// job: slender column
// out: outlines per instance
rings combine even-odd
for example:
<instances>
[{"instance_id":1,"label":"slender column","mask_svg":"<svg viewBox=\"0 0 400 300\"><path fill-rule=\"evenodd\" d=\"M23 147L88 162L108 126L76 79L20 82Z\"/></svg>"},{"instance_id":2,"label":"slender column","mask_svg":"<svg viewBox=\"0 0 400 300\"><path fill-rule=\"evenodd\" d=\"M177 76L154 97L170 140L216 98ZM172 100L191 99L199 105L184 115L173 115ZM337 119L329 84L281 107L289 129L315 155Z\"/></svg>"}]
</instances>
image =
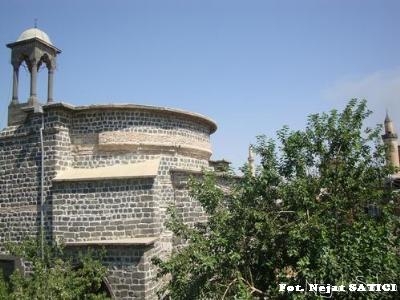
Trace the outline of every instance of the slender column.
<instances>
[{"instance_id":1,"label":"slender column","mask_svg":"<svg viewBox=\"0 0 400 300\"><path fill-rule=\"evenodd\" d=\"M49 103L53 102L53 91L54 73L54 69L53 67L49 67L48 70L48 97L47 102Z\"/></svg>"},{"instance_id":2,"label":"slender column","mask_svg":"<svg viewBox=\"0 0 400 300\"><path fill-rule=\"evenodd\" d=\"M12 103L14 104L18 104L19 100L18 99L18 92L19 70L19 66L13 66L13 86Z\"/></svg>"},{"instance_id":3,"label":"slender column","mask_svg":"<svg viewBox=\"0 0 400 300\"><path fill-rule=\"evenodd\" d=\"M35 61L33 61L31 67L30 71L31 75L30 87L30 91L29 104L33 104L33 103L37 102L37 65Z\"/></svg>"}]
</instances>

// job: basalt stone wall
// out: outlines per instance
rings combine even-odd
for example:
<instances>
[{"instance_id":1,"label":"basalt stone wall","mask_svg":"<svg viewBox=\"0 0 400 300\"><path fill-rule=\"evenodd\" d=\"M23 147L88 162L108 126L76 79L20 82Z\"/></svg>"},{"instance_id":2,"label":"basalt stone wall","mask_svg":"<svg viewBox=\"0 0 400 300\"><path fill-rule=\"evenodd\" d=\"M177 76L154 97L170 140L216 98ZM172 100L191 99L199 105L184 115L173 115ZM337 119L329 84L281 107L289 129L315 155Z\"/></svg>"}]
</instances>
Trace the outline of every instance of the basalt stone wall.
<instances>
[{"instance_id":1,"label":"basalt stone wall","mask_svg":"<svg viewBox=\"0 0 400 300\"><path fill-rule=\"evenodd\" d=\"M156 245L139 247L112 247L108 249L105 259L105 263L109 266L110 272L108 279L112 288L115 292L116 298L121 299L158 299L157 294L160 284L161 283L156 281L157 271L156 267L152 264L151 259L156 256L159 256L160 250L158 243L154 244Z\"/></svg>"},{"instance_id":2,"label":"basalt stone wall","mask_svg":"<svg viewBox=\"0 0 400 300\"><path fill-rule=\"evenodd\" d=\"M142 109L134 110L125 110L118 108L105 110L99 107L73 113L70 130L71 144L73 156L73 168L93 168L140 162L148 160L160 159L160 164L158 175L153 184L154 195L158 197L155 210L157 215L154 219L160 224L160 233L161 247L165 253L172 250L171 233L165 229L164 223L167 218L167 208L175 203L175 194L170 172L172 169L200 171L209 168L209 158L211 154L210 134L213 130L208 123L189 115L180 115L167 111L159 111L155 110L147 111Z\"/></svg>"},{"instance_id":3,"label":"basalt stone wall","mask_svg":"<svg viewBox=\"0 0 400 300\"><path fill-rule=\"evenodd\" d=\"M152 245L142 246L136 245L108 245L104 261L109 267L109 282L117 299L154 299L159 285L154 279L156 271L150 260L153 255L166 256L172 249L172 235L164 226L167 217L167 208L171 205L177 205L186 221L192 223L203 219L201 208L190 198L183 181L171 176L175 169L183 175L187 172L198 172L209 167L209 160L211 153L210 134L215 131L215 123L199 115L166 109L131 105L125 106L100 106L78 107L57 103L43 106L44 112L43 116L26 109L21 115L25 117L0 132L0 254L6 254L3 243L8 240L17 241L28 235L38 234L40 227L40 187L41 171L40 128L44 123L43 135L44 155L44 218L46 237L72 242L104 240L116 240L126 238L155 237L157 241ZM156 159L160 160L155 178L108 179L84 181L53 181L58 173L72 169L94 169L100 167L137 163ZM72 251L76 251L77 247L71 247Z\"/></svg>"},{"instance_id":4,"label":"basalt stone wall","mask_svg":"<svg viewBox=\"0 0 400 300\"><path fill-rule=\"evenodd\" d=\"M158 299L157 293L162 282L156 280L157 274L157 270L150 260L154 257L159 256L160 252L160 246L158 242L149 246L122 246L118 245L98 247L98 246L83 247L79 246L67 247L66 250L67 255L74 257L80 252L91 251L104 253L103 262L108 268L109 272L106 281L109 286L112 295L117 299L133 299L137 300Z\"/></svg>"},{"instance_id":5,"label":"basalt stone wall","mask_svg":"<svg viewBox=\"0 0 400 300\"><path fill-rule=\"evenodd\" d=\"M56 238L60 238L67 242L73 241L109 239L108 240L121 238L155 236L160 233L160 223L157 214L157 197L153 192L153 179L131 179L129 180L110 180L91 182L65 182L55 183L53 187L53 231Z\"/></svg>"},{"instance_id":6,"label":"basalt stone wall","mask_svg":"<svg viewBox=\"0 0 400 300\"><path fill-rule=\"evenodd\" d=\"M179 117L168 112L159 111L127 110L118 109L113 111L94 109L88 111L84 110L74 114L73 123L71 130L71 138L73 146L75 167L93 167L92 164L101 163L112 164L117 158L112 161L95 158L103 156L114 157L111 153L125 154L130 153L129 159L133 159L132 154L142 153L149 154L154 153L161 154L174 153L193 158L198 158L207 162L211 154L210 139L210 126L186 117ZM88 163L88 154L90 159Z\"/></svg>"},{"instance_id":7,"label":"basalt stone wall","mask_svg":"<svg viewBox=\"0 0 400 300\"><path fill-rule=\"evenodd\" d=\"M34 126L32 125L25 129L9 128L9 131L3 131L0 136L0 195L1 199L0 208L0 237L1 241L0 246L2 251L4 251L4 242L9 239L12 240L18 240L24 235L29 235L36 230L37 225L36 214L37 216L38 186L38 175L39 165L37 145L38 143L38 138L34 133Z\"/></svg>"},{"instance_id":8,"label":"basalt stone wall","mask_svg":"<svg viewBox=\"0 0 400 300\"><path fill-rule=\"evenodd\" d=\"M199 201L190 196L188 184L189 179L192 178L195 180L201 180L200 172L190 173L183 171L176 170L171 172L173 187L174 187L175 203L176 210L178 215L185 223L193 226L197 223L201 222L205 222L207 220L206 215Z\"/></svg>"},{"instance_id":9,"label":"basalt stone wall","mask_svg":"<svg viewBox=\"0 0 400 300\"><path fill-rule=\"evenodd\" d=\"M171 170L171 176L174 194L174 206L175 206L177 215L188 225L193 226L199 223L203 223L207 221L207 216L203 208L198 200L192 197L190 193L189 180L203 181L204 172L189 172L185 170ZM240 177L232 176L232 174L221 172L216 172L215 182L225 196L225 197L229 197L232 188L235 184L239 183ZM174 246L181 245L182 241L178 239L173 239Z\"/></svg>"},{"instance_id":10,"label":"basalt stone wall","mask_svg":"<svg viewBox=\"0 0 400 300\"><path fill-rule=\"evenodd\" d=\"M4 243L7 241L18 241L28 236L34 236L39 232L40 192L41 170L40 129L42 122L41 116L29 114L29 117L22 126L11 126L0 132L0 251L4 253ZM44 199L51 201L49 193L51 182L51 174L55 174L55 166L52 162L58 143L58 136L57 132L44 131L44 146L47 151L47 155L44 166L46 175L44 178ZM45 216L45 231L49 239L51 228L51 213L46 209Z\"/></svg>"}]
</instances>

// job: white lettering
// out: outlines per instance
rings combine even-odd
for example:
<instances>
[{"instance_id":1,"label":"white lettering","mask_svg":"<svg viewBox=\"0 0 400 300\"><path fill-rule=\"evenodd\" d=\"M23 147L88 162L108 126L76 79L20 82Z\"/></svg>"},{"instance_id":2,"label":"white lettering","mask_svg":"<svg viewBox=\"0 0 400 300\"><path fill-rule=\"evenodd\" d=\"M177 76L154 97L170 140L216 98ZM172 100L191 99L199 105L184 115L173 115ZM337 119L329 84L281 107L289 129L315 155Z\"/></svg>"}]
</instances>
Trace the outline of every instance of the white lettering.
<instances>
[{"instance_id":1,"label":"white lettering","mask_svg":"<svg viewBox=\"0 0 400 300\"><path fill-rule=\"evenodd\" d=\"M332 296L332 292L346 292L346 290L353 292L355 291L360 292L364 292L368 291L373 292L379 292L383 291L385 292L394 291L398 291L397 284L389 284L365 283L361 283L360 276L357 280L358 284L350 284L347 286L343 285L339 285L308 283L306 280L306 286L296 285L288 285L284 283L279 283L279 292L301 292L308 291L316 293L323 295L329 294Z\"/></svg>"},{"instance_id":2,"label":"white lettering","mask_svg":"<svg viewBox=\"0 0 400 300\"><path fill-rule=\"evenodd\" d=\"M332 292L343 292L345 291L345 287L344 285L340 285L338 286L334 285L333 287L332 285Z\"/></svg>"},{"instance_id":3,"label":"white lettering","mask_svg":"<svg viewBox=\"0 0 400 300\"><path fill-rule=\"evenodd\" d=\"M380 288L380 284L367 284L368 290L371 291L381 291Z\"/></svg>"},{"instance_id":4,"label":"white lettering","mask_svg":"<svg viewBox=\"0 0 400 300\"><path fill-rule=\"evenodd\" d=\"M349 284L349 291L356 291L357 289L357 285L355 284Z\"/></svg>"},{"instance_id":5,"label":"white lettering","mask_svg":"<svg viewBox=\"0 0 400 300\"><path fill-rule=\"evenodd\" d=\"M366 287L362 284L359 284L357 290L358 291L367 291Z\"/></svg>"},{"instance_id":6,"label":"white lettering","mask_svg":"<svg viewBox=\"0 0 400 300\"><path fill-rule=\"evenodd\" d=\"M304 290L300 285L296 285L296 292L303 292Z\"/></svg>"}]
</instances>

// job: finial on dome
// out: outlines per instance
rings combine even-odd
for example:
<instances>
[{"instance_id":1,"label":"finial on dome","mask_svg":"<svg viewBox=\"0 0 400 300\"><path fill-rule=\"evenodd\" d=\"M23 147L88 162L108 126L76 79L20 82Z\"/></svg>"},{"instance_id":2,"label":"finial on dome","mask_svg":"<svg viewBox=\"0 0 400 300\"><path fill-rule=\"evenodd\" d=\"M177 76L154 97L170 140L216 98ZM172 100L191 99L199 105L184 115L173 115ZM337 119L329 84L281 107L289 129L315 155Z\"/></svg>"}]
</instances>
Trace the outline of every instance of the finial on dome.
<instances>
[{"instance_id":1,"label":"finial on dome","mask_svg":"<svg viewBox=\"0 0 400 300\"><path fill-rule=\"evenodd\" d=\"M34 28L37 28L37 24L38 20L36 17L34 20Z\"/></svg>"}]
</instances>

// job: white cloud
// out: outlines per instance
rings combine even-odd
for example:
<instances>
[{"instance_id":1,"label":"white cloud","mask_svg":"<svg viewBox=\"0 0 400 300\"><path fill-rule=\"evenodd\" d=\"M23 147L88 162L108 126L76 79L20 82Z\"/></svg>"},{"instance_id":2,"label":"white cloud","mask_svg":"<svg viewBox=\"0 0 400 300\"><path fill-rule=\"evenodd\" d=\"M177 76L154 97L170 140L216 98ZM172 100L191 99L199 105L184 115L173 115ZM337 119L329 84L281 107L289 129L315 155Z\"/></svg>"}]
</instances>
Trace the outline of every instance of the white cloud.
<instances>
[{"instance_id":1,"label":"white cloud","mask_svg":"<svg viewBox=\"0 0 400 300\"><path fill-rule=\"evenodd\" d=\"M357 77L350 77L341 79L324 91L322 98L342 104L352 98L366 99L368 102L368 106L374 113L368 122L368 125L374 125L378 123L382 123L385 116L385 110L387 109L398 128L400 127L400 68L389 70L379 71L372 73Z\"/></svg>"}]
</instances>

